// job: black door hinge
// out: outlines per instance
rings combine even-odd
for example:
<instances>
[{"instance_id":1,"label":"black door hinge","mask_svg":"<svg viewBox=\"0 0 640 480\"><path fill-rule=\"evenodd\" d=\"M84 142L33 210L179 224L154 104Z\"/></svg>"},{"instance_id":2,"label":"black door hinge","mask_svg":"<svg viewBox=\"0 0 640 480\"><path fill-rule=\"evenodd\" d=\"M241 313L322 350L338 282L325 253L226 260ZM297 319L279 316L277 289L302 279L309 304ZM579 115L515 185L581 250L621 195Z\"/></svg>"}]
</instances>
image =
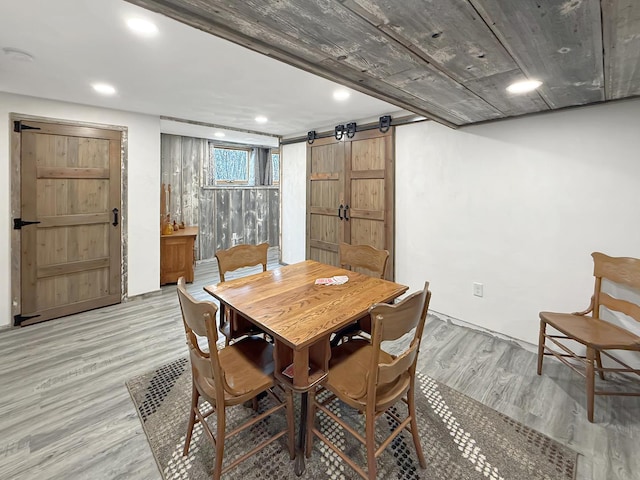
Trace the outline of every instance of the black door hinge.
<instances>
[{"instance_id":1,"label":"black door hinge","mask_svg":"<svg viewBox=\"0 0 640 480\"><path fill-rule=\"evenodd\" d=\"M23 226L34 224L38 224L42 222L38 221L24 221L20 218L14 218L14 224L13 229L18 230L22 229Z\"/></svg>"},{"instance_id":2,"label":"black door hinge","mask_svg":"<svg viewBox=\"0 0 640 480\"><path fill-rule=\"evenodd\" d=\"M22 123L22 121L14 121L14 132L20 133L21 131L26 130L40 130L40 128L38 127L33 127Z\"/></svg>"},{"instance_id":3,"label":"black door hinge","mask_svg":"<svg viewBox=\"0 0 640 480\"><path fill-rule=\"evenodd\" d=\"M27 320L41 316L39 315L26 315L24 316L20 314L16 314L18 315L14 315L14 326L21 326L22 323Z\"/></svg>"}]
</instances>

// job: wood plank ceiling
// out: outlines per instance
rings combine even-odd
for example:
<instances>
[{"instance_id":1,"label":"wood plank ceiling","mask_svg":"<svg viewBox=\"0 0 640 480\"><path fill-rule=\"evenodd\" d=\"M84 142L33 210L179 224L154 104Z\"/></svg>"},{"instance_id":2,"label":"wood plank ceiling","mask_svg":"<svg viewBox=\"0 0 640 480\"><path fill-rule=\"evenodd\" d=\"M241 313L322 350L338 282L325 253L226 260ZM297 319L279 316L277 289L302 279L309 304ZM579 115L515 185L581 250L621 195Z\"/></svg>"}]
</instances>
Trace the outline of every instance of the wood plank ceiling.
<instances>
[{"instance_id":1,"label":"wood plank ceiling","mask_svg":"<svg viewBox=\"0 0 640 480\"><path fill-rule=\"evenodd\" d=\"M127 0L190 25L452 127L531 113L630 97L640 95L640 0L273 0L269 1L249 0L227 1L207 0ZM537 91L519 95L509 94L505 89L511 82L528 78L541 80L543 84Z\"/></svg>"}]
</instances>

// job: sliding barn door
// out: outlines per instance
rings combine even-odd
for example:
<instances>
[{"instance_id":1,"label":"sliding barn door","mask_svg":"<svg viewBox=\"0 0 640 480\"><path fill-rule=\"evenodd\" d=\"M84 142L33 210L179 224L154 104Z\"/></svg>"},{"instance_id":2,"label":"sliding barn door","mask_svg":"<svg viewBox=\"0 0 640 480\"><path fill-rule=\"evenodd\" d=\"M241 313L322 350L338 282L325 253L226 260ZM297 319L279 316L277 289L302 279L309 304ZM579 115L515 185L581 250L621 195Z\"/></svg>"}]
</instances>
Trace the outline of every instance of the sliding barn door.
<instances>
[{"instance_id":1,"label":"sliding barn door","mask_svg":"<svg viewBox=\"0 0 640 480\"><path fill-rule=\"evenodd\" d=\"M341 241L354 245L365 244L389 250L390 256L386 277L392 280L394 268L394 128L384 133L377 130L358 132L352 139L344 138L339 141L332 137L317 140L307 147L308 173L307 232L307 258L334 265L339 265L338 246Z\"/></svg>"},{"instance_id":2,"label":"sliding barn door","mask_svg":"<svg viewBox=\"0 0 640 480\"><path fill-rule=\"evenodd\" d=\"M120 168L121 150L121 131L26 121L16 126L21 129L21 221L14 226L21 228L21 313L15 323L24 325L121 302L120 212L121 208Z\"/></svg>"},{"instance_id":3,"label":"sliding barn door","mask_svg":"<svg viewBox=\"0 0 640 480\"><path fill-rule=\"evenodd\" d=\"M340 220L342 213L338 216L340 205L344 206L344 186L345 146L344 142L338 142L333 138L317 139L312 145L308 145L307 156L307 228L306 237L307 258L331 265L338 265L338 246L344 237L344 223Z\"/></svg>"},{"instance_id":4,"label":"sliding barn door","mask_svg":"<svg viewBox=\"0 0 640 480\"><path fill-rule=\"evenodd\" d=\"M350 143L350 154L347 158L347 167L345 171L345 180L346 218L343 222L345 229L344 242L354 245L368 244L380 249L388 249L390 254L386 275L387 279L393 279L394 265L394 145L393 129L383 134L378 129L357 133Z\"/></svg>"}]
</instances>

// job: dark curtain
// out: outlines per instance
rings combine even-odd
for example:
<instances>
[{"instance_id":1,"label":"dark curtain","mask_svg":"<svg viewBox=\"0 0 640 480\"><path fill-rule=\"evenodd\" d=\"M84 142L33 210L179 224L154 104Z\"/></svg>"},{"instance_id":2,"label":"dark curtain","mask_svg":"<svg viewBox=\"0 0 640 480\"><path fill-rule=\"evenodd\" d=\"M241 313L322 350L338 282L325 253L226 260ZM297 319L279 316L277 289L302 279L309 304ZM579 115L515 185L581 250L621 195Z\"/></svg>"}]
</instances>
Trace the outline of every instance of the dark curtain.
<instances>
[{"instance_id":1,"label":"dark curtain","mask_svg":"<svg viewBox=\"0 0 640 480\"><path fill-rule=\"evenodd\" d=\"M266 148L254 148L252 151L254 159L256 174L256 185L272 185L273 181L272 166L270 149Z\"/></svg>"}]
</instances>

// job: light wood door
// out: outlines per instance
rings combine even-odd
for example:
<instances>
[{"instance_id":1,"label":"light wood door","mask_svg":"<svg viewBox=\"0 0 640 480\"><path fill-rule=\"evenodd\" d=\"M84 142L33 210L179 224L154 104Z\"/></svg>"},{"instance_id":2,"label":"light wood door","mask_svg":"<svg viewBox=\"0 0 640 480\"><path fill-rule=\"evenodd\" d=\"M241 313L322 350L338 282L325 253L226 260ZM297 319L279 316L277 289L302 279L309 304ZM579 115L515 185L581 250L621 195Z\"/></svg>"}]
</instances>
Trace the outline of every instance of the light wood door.
<instances>
[{"instance_id":1,"label":"light wood door","mask_svg":"<svg viewBox=\"0 0 640 480\"><path fill-rule=\"evenodd\" d=\"M390 252L386 273L386 279L393 279L394 265L394 153L393 128L385 134L376 129L358 133L350 142L350 155L346 158L345 181L346 217L344 221L344 242L354 245L370 245Z\"/></svg>"},{"instance_id":2,"label":"light wood door","mask_svg":"<svg viewBox=\"0 0 640 480\"><path fill-rule=\"evenodd\" d=\"M393 279L394 265L394 128L384 133L377 130L358 132L350 139L345 137L339 141L332 137L317 140L307 147L307 259L339 266L338 246L341 241L354 245L365 244L390 251L386 279Z\"/></svg>"},{"instance_id":3,"label":"light wood door","mask_svg":"<svg viewBox=\"0 0 640 480\"><path fill-rule=\"evenodd\" d=\"M338 265L338 246L344 237L344 222L340 220L338 213L345 206L344 187L345 150L345 143L337 141L333 138L317 139L307 150L307 232L306 255L307 259L314 260L325 264Z\"/></svg>"},{"instance_id":4,"label":"light wood door","mask_svg":"<svg viewBox=\"0 0 640 480\"><path fill-rule=\"evenodd\" d=\"M21 318L15 323L30 324L120 302L121 298L121 224L120 220L121 200L120 173L121 131L26 121L21 132L21 220L39 222L21 227Z\"/></svg>"}]
</instances>

